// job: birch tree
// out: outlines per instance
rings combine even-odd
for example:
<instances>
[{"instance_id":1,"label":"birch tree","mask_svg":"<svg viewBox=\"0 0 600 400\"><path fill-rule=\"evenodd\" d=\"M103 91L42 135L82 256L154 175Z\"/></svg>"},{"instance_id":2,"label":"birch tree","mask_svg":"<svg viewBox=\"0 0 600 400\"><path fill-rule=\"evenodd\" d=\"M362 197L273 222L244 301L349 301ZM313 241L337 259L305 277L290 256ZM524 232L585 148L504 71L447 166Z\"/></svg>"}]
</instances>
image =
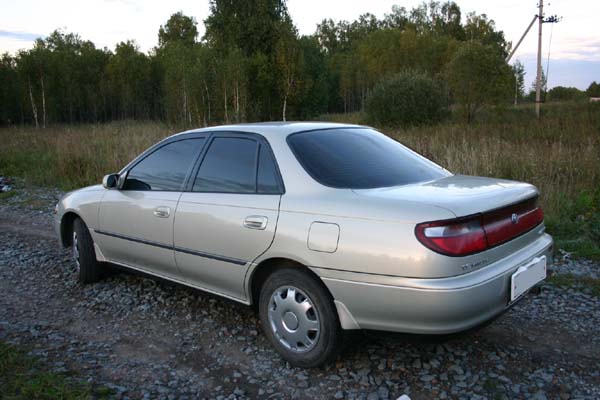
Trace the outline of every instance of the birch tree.
<instances>
[{"instance_id":1,"label":"birch tree","mask_svg":"<svg viewBox=\"0 0 600 400\"><path fill-rule=\"evenodd\" d=\"M295 33L286 29L281 35L277 43L275 56L276 64L280 73L279 82L279 86L281 95L282 107L282 121L286 121L288 100L297 85L297 75L301 60L300 55L300 51Z\"/></svg>"}]
</instances>

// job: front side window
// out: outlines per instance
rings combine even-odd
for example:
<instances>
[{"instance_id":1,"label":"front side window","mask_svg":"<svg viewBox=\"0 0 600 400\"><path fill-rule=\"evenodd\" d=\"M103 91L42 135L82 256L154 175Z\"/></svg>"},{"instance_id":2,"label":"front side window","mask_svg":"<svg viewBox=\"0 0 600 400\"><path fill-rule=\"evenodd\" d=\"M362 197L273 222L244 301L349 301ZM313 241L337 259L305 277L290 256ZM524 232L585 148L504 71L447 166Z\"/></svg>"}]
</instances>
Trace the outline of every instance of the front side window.
<instances>
[{"instance_id":1,"label":"front side window","mask_svg":"<svg viewBox=\"0 0 600 400\"><path fill-rule=\"evenodd\" d=\"M156 191L177 191L181 190L188 172L203 146L205 138L196 138L194 139L187 139L173 142L161 147L143 159L130 170L124 183L123 190Z\"/></svg>"},{"instance_id":2,"label":"front side window","mask_svg":"<svg viewBox=\"0 0 600 400\"><path fill-rule=\"evenodd\" d=\"M428 181L451 175L432 162L418 155L394 140L372 129L356 128L341 128L297 133L288 136L288 142L297 159L303 167L315 180L324 185L336 188L361 189L397 186Z\"/></svg>"},{"instance_id":3,"label":"front side window","mask_svg":"<svg viewBox=\"0 0 600 400\"><path fill-rule=\"evenodd\" d=\"M193 187L193 191L198 192L252 193L256 193L256 172L258 143L254 140L234 137L219 137L214 139L210 145L199 169Z\"/></svg>"}]
</instances>

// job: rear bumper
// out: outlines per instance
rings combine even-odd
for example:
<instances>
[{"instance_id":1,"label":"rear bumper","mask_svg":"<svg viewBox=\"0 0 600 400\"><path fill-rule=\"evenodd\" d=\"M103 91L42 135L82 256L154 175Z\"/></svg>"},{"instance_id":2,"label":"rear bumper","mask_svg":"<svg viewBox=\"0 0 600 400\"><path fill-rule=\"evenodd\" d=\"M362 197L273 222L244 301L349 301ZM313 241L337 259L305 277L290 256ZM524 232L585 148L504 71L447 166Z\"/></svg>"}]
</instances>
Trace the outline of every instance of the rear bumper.
<instances>
[{"instance_id":1,"label":"rear bumper","mask_svg":"<svg viewBox=\"0 0 600 400\"><path fill-rule=\"evenodd\" d=\"M429 279L421 279L379 276L375 279L371 278L365 283L364 274L354 273L336 277L331 274L321 277L331 292L336 302L343 329L371 329L401 332L439 334L450 333L465 330L480 324L498 315L511 306L509 303L511 275L521 266L536 257L545 255L549 264L552 259L552 237L544 233L538 239L516 252L477 271L449 278Z\"/></svg>"}]
</instances>

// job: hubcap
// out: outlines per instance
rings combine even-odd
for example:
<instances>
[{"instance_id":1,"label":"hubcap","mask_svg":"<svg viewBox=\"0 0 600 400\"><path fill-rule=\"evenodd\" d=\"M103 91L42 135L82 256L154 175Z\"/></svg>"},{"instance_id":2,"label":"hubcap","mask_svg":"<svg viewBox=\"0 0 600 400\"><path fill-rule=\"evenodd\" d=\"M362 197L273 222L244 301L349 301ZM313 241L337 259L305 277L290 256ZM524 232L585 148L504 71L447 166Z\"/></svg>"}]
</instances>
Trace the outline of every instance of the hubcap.
<instances>
[{"instance_id":1,"label":"hubcap","mask_svg":"<svg viewBox=\"0 0 600 400\"><path fill-rule=\"evenodd\" d=\"M72 240L72 247L73 257L75 261L76 265L79 270L80 266L80 258L78 242L78 238L76 233L74 230Z\"/></svg>"},{"instance_id":2,"label":"hubcap","mask_svg":"<svg viewBox=\"0 0 600 400\"><path fill-rule=\"evenodd\" d=\"M300 353L311 350L317 343L321 329L319 317L316 308L311 300L304 292L297 288L292 286L283 286L274 291L269 302L268 317L272 331L280 343L289 350Z\"/></svg>"},{"instance_id":3,"label":"hubcap","mask_svg":"<svg viewBox=\"0 0 600 400\"><path fill-rule=\"evenodd\" d=\"M299 324L297 316L293 313L293 312L289 311L284 315L283 320L283 324L285 328L289 331L293 331L297 329Z\"/></svg>"}]
</instances>

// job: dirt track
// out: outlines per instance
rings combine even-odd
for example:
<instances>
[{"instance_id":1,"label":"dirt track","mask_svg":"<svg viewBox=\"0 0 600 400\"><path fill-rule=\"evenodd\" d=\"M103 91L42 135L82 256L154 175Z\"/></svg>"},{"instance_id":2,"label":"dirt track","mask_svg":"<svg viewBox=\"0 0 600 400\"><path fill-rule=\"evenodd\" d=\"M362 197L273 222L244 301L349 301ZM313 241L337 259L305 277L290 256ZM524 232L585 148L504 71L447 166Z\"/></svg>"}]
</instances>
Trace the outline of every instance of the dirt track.
<instances>
[{"instance_id":1,"label":"dirt track","mask_svg":"<svg viewBox=\"0 0 600 400\"><path fill-rule=\"evenodd\" d=\"M412 399L447 398L600 398L600 300L583 287L563 289L544 284L539 294L532 294L495 322L481 330L445 337L431 337L370 332L352 333L337 363L323 368L308 370L290 368L272 349L262 333L256 316L251 309L204 293L131 274L119 273L98 284L84 287L75 282L75 270L68 251L59 248L50 225L52 204L59 193L42 194L40 188L0 202L0 340L28 347L55 370L75 372L81 379L112 387L118 398L394 398L407 393ZM586 268L598 271L598 265L586 262ZM577 263L569 262L570 268L577 268Z\"/></svg>"}]
</instances>

